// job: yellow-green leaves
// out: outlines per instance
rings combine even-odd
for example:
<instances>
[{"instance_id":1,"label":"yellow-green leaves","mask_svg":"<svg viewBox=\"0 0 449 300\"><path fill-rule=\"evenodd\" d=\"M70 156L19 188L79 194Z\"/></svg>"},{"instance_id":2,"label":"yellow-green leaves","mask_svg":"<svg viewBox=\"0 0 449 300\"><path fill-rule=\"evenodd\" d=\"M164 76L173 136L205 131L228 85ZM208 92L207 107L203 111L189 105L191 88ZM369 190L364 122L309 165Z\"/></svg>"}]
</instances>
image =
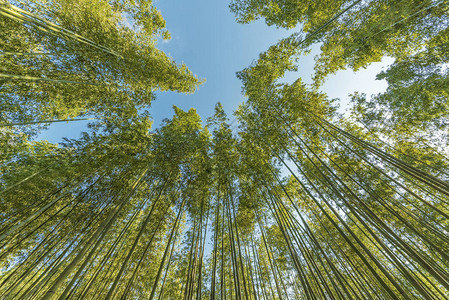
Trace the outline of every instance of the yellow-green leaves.
<instances>
[{"instance_id":1,"label":"yellow-green leaves","mask_svg":"<svg viewBox=\"0 0 449 300\"><path fill-rule=\"evenodd\" d=\"M5 75L1 79L2 106L13 107L12 111L6 110L5 119L10 122L38 121L48 119L63 119L86 115L107 118L131 118L136 116L139 109L148 108L154 98L154 90L172 90L189 93L194 92L200 82L185 65L178 65L164 53L156 48L157 35L169 36L165 29L165 23L159 11L153 6L151 1L115 1L111 3L103 0L60 0L41 3L12 1L13 4L2 4L1 26L2 50L9 53L0 54L2 65L0 73Z\"/></svg>"}]
</instances>

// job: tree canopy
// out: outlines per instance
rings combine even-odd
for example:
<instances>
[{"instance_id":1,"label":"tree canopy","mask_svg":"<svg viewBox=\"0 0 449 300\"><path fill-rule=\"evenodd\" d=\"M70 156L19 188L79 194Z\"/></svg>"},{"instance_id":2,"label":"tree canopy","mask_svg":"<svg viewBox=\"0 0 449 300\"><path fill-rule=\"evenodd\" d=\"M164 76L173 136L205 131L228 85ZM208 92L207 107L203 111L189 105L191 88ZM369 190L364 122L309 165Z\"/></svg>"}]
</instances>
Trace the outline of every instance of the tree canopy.
<instances>
[{"instance_id":1,"label":"tree canopy","mask_svg":"<svg viewBox=\"0 0 449 300\"><path fill-rule=\"evenodd\" d=\"M201 82L185 65L179 65L157 48L157 38L169 38L164 19L151 1L55 0L0 1L0 298L7 299L443 299L449 295L449 161L447 153L448 61L448 28L447 1L430 0L422 1L271 1L232 0L229 8L243 24L263 17L269 25L290 28L297 27L299 32L269 47L255 62L237 73L245 99L230 118L218 102L213 115L203 121L194 108L185 111L173 105L174 115L155 128L148 110L157 90L192 93ZM330 99L320 88L327 75L341 69L365 67L385 56L395 57L394 63L376 77L387 80L388 90L377 95L353 94L349 114L338 113L339 99ZM51 122L72 121L82 118L92 118L89 128L79 139L66 139L58 145L33 138ZM300 77L292 83L281 82L284 75L301 67L296 60L318 42L322 51L316 59L314 83L308 86Z\"/></svg>"}]
</instances>

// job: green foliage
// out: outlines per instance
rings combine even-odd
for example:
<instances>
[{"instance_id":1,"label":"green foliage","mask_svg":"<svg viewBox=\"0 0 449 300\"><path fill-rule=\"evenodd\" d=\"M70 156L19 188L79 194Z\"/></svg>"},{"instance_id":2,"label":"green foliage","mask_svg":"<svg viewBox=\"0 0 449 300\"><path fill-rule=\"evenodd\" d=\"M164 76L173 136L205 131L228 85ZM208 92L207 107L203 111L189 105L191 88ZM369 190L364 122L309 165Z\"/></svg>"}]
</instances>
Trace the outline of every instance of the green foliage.
<instances>
[{"instance_id":1,"label":"green foliage","mask_svg":"<svg viewBox=\"0 0 449 300\"><path fill-rule=\"evenodd\" d=\"M321 86L327 76L343 69L350 68L356 71L361 68L367 67L370 63L379 61L387 55L401 61L429 44L431 40L447 27L448 18L444 0L412 1L403 2L386 0L365 2L355 1L255 1L239 0L231 2L230 8L236 15L238 21L245 23L253 21L259 18L264 18L268 25L275 25L287 28L292 28L299 24L301 25L300 31L280 41L262 55L267 55L274 48L283 48L286 43L291 50L288 55L297 57L303 53L304 49L317 42L321 42L321 52L316 58L314 81L317 86ZM301 32L306 33L306 37L301 36ZM261 66L264 59L261 57Z\"/></svg>"},{"instance_id":2,"label":"green foliage","mask_svg":"<svg viewBox=\"0 0 449 300\"><path fill-rule=\"evenodd\" d=\"M3 122L13 122L36 121L73 118L79 116L89 115L107 119L135 117L139 109L148 108L153 100L155 90L173 90L181 92L193 92L200 82L184 65L178 65L164 53L156 48L156 38L160 35L167 37L165 30L165 22L150 1L112 1L72 1L50 1L43 3L18 3L22 8L32 10L28 12L19 7L6 3L1 3L2 15L0 19L2 30L1 34L2 46L0 78L1 82L0 91L2 99Z\"/></svg>"},{"instance_id":3,"label":"green foliage","mask_svg":"<svg viewBox=\"0 0 449 300\"><path fill-rule=\"evenodd\" d=\"M243 24L262 17L269 24L290 28L300 24L310 39L298 42L299 33L281 41L260 55L258 60L238 74L247 100L234 112L238 125L232 126L220 102L205 126L194 108L185 111L174 106L174 115L154 130L147 109L156 89L193 92L199 82L183 65L179 66L155 47L156 37L168 38L164 20L151 1L55 1L0 3L1 68L0 73L0 124L17 122L26 127L0 126L0 297L6 299L145 299L378 299L446 299L449 289L449 210L449 196L447 146L447 12L439 1L363 1L231 1L231 8ZM367 99L366 95L355 93L350 117L337 114L337 104L318 89L325 76L348 66L356 70L387 55L397 58L394 64L377 76L390 84L386 92ZM65 140L59 147L44 141L34 142L30 138L50 120L56 121L86 115L99 118L80 139ZM315 41L323 41L322 52L317 60L315 83L310 87L299 78L291 84L281 83L286 72L297 70L296 60Z\"/></svg>"},{"instance_id":4,"label":"green foliage","mask_svg":"<svg viewBox=\"0 0 449 300\"><path fill-rule=\"evenodd\" d=\"M239 23L248 23L263 17L268 25L275 25L278 27L293 28L299 23L303 25L305 31L320 25L326 21L336 13L347 1L299 1L295 0L283 1L275 1L271 0L267 1L241 0L233 0L230 5L230 9L236 16Z\"/></svg>"}]
</instances>

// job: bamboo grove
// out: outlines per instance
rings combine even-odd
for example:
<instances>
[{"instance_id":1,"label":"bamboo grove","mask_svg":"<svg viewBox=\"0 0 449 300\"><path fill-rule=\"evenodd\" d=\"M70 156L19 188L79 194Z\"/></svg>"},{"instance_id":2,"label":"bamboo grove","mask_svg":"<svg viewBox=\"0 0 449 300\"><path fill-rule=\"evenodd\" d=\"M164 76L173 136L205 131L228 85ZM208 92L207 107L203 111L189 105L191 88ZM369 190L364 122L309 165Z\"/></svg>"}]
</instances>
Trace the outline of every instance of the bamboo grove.
<instances>
[{"instance_id":1,"label":"bamboo grove","mask_svg":"<svg viewBox=\"0 0 449 300\"><path fill-rule=\"evenodd\" d=\"M203 121L193 108L186 112L174 106L174 116L153 129L148 111L156 89L192 93L203 82L156 48L157 38L170 38L161 15L149 0L80 1L64 0L0 1L0 109L0 299L429 299L448 299L449 292L449 161L447 157L447 129L449 41L447 1L374 0L368 1L264 1L232 0L229 7L241 24L262 18L270 25L291 28L301 24L301 31L268 48L247 68L237 73L247 100L234 113L236 122L230 120L218 102L214 115ZM369 99L363 94L353 94L349 114L338 113L338 103L319 90L328 75L347 68L357 70L385 56L395 57L395 62L377 77L388 80L388 90ZM66 122L90 119L90 130L79 139L67 139L59 145L32 139L52 122ZM301 68L296 61L316 43L321 43L321 53L316 59L314 85L305 84L300 78L290 84L281 82L285 73Z\"/></svg>"}]
</instances>

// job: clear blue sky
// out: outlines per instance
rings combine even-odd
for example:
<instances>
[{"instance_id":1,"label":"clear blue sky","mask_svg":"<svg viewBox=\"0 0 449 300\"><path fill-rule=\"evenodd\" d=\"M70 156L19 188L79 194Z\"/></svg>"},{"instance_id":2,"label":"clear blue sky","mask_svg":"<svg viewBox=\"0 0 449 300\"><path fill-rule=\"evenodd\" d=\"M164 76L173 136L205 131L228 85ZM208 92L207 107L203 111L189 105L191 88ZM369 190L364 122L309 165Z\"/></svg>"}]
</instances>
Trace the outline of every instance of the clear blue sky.
<instances>
[{"instance_id":1,"label":"clear blue sky","mask_svg":"<svg viewBox=\"0 0 449 300\"><path fill-rule=\"evenodd\" d=\"M246 67L271 45L275 43L281 38L288 36L293 30L288 31L266 26L264 22L260 21L250 24L236 24L233 14L228 9L228 1L217 1L195 0L188 1L176 0L155 1L156 7L161 11L172 37L171 41L159 43L159 48L164 51L179 63L183 62L199 77L208 80L193 94L189 95L172 92L158 92L156 101L152 104L150 111L154 120L154 127L158 127L164 118L170 118L173 114L172 106L175 105L185 110L195 107L203 120L212 115L215 104L220 101L231 119L233 119L232 112L245 99L241 93L241 84L234 74ZM386 88L386 83L381 81L375 81L375 76L386 64L393 62L387 58L381 63L377 63L367 69L355 73L351 70L339 72L335 75L330 77L322 88L332 98L341 98L343 109L346 105L347 95L357 90L369 94L381 92ZM78 138L81 131L86 131L87 121L51 124L50 129L40 134L39 139L46 139L54 143L60 142L63 137ZM305 82L310 82L314 62L313 57L319 52L316 46L311 54L301 59L299 71L295 73L289 73L285 78L285 82L291 82L301 76Z\"/></svg>"}]
</instances>

